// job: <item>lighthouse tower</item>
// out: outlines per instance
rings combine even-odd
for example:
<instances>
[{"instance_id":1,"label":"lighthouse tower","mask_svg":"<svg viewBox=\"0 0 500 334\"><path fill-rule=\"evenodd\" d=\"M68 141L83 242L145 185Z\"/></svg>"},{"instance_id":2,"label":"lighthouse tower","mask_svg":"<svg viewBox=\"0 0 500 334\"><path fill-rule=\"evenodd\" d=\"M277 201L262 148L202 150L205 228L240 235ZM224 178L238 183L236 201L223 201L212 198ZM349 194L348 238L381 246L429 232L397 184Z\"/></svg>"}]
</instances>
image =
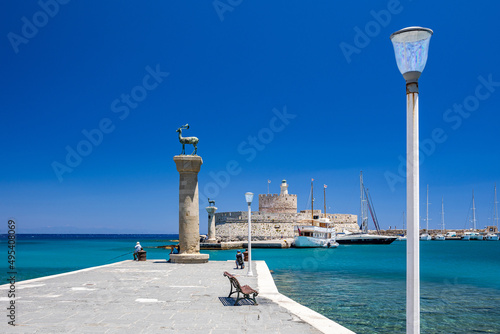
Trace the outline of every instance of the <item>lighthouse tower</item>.
<instances>
[{"instance_id":1,"label":"lighthouse tower","mask_svg":"<svg viewBox=\"0 0 500 334\"><path fill-rule=\"evenodd\" d=\"M287 180L282 180L282 182L280 186L281 190L280 194L281 196L286 195L288 195L288 185L286 181Z\"/></svg>"}]
</instances>

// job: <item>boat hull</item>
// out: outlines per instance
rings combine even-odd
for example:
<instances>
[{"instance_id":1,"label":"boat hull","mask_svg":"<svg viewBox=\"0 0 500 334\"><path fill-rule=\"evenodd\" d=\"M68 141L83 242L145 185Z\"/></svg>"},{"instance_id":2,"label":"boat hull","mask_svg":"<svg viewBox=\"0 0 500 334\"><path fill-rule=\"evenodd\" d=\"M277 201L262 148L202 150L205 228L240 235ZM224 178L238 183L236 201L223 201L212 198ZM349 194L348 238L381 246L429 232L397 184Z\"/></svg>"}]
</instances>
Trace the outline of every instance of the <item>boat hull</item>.
<instances>
[{"instance_id":1,"label":"boat hull","mask_svg":"<svg viewBox=\"0 0 500 334\"><path fill-rule=\"evenodd\" d=\"M334 248L338 247L338 243L334 241L336 240L330 239L321 239L313 237L301 236L296 236L294 240L294 243L295 247L300 248L316 248L321 247L328 248L328 243L330 243L330 248Z\"/></svg>"},{"instance_id":2,"label":"boat hull","mask_svg":"<svg viewBox=\"0 0 500 334\"><path fill-rule=\"evenodd\" d=\"M336 241L340 244L390 244L395 241L398 237L388 236L373 235L365 234L352 234L348 235L337 235Z\"/></svg>"}]
</instances>

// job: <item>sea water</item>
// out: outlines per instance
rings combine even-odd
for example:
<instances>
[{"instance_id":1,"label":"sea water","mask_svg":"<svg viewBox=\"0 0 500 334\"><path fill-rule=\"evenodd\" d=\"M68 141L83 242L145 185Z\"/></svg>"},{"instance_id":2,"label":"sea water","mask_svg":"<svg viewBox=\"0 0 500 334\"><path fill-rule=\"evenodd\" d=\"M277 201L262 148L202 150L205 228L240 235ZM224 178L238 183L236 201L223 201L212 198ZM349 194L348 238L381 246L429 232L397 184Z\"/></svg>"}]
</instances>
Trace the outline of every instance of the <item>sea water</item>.
<instances>
[{"instance_id":1,"label":"sea water","mask_svg":"<svg viewBox=\"0 0 500 334\"><path fill-rule=\"evenodd\" d=\"M252 249L252 260L265 260L273 273L273 277L280 292L358 333L405 333L406 242L397 241L390 245L342 245L334 249ZM500 242L492 241L420 241L421 291L421 333L500 333ZM178 235L18 235L15 262L18 280L22 280L131 259L135 242L140 241L147 252L148 259L168 259L169 251L154 247L173 244ZM236 250L221 251L201 251L210 254L210 260L234 260ZM7 255L0 263L0 278L6 283L8 270ZM7 252L7 240L4 234L0 240L0 252ZM234 267L234 262L228 262L228 270Z\"/></svg>"}]
</instances>

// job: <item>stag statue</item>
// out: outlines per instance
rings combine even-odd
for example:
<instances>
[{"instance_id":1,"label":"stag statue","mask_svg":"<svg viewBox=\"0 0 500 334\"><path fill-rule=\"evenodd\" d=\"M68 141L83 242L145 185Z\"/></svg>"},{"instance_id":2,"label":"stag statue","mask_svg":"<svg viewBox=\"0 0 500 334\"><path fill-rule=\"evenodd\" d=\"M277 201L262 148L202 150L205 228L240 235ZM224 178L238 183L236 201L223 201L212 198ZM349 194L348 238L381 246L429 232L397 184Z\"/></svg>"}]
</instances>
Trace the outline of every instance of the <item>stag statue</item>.
<instances>
[{"instance_id":1,"label":"stag statue","mask_svg":"<svg viewBox=\"0 0 500 334\"><path fill-rule=\"evenodd\" d=\"M199 141L200 140L196 137L182 137L182 129L189 129L189 125L187 124L186 124L177 129L176 132L178 132L179 141L182 145L182 151L181 155L185 155L185 144L192 144L194 148L194 152L190 155L196 155L197 151L197 145Z\"/></svg>"},{"instance_id":2,"label":"stag statue","mask_svg":"<svg viewBox=\"0 0 500 334\"><path fill-rule=\"evenodd\" d=\"M209 206L212 207L210 206L215 206L215 201L214 200L210 200L210 198L208 198Z\"/></svg>"}]
</instances>

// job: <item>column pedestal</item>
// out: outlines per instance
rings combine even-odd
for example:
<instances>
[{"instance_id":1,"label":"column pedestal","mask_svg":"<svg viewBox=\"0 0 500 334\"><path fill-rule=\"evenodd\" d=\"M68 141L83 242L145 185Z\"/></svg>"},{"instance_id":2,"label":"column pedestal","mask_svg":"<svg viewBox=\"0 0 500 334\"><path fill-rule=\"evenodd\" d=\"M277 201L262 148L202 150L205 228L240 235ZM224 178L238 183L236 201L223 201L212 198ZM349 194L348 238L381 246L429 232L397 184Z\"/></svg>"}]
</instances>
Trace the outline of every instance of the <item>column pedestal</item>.
<instances>
[{"instance_id":1,"label":"column pedestal","mask_svg":"<svg viewBox=\"0 0 500 334\"><path fill-rule=\"evenodd\" d=\"M208 234L207 238L208 238L207 242L210 243L214 243L216 242L215 229L215 212L217 209L217 207L211 206L207 207L206 208L206 209L208 213Z\"/></svg>"},{"instance_id":2,"label":"column pedestal","mask_svg":"<svg viewBox=\"0 0 500 334\"><path fill-rule=\"evenodd\" d=\"M170 260L174 263L203 263L208 262L209 254L200 254L199 236L199 207L198 184L198 173L203 162L200 156L183 155L173 156L177 169L180 175L179 190L179 238L180 254L170 254Z\"/></svg>"}]
</instances>

